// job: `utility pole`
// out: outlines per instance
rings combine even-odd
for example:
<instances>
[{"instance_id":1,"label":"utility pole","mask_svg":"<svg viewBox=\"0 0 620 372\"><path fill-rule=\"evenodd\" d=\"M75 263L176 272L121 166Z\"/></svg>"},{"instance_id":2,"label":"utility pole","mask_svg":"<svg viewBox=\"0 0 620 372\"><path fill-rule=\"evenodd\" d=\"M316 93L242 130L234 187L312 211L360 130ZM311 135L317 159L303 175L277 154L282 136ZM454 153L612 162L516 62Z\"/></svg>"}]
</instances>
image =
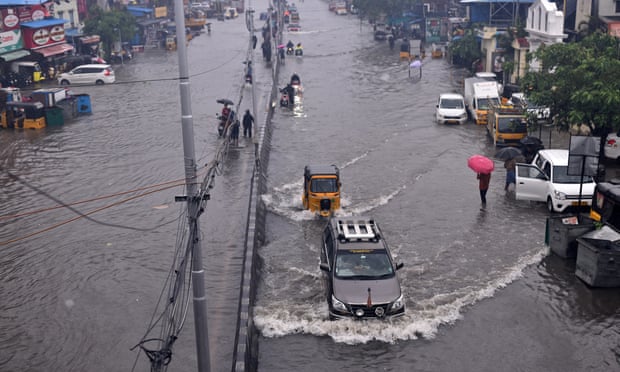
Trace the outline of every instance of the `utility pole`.
<instances>
[{"instance_id":1,"label":"utility pole","mask_svg":"<svg viewBox=\"0 0 620 372\"><path fill-rule=\"evenodd\" d=\"M191 276L193 295L193 306L198 368L198 372L210 372L210 357L208 343L207 312L205 286L205 275L202 260L201 237L199 219L201 201L197 191L197 184L193 124L193 118L192 114L185 28L185 22L183 0L174 0L174 8L176 28L178 58L179 62L179 79L181 110L181 119L183 142L185 175L187 195L188 221L190 234L188 242L192 250L192 269Z\"/></svg>"}]
</instances>

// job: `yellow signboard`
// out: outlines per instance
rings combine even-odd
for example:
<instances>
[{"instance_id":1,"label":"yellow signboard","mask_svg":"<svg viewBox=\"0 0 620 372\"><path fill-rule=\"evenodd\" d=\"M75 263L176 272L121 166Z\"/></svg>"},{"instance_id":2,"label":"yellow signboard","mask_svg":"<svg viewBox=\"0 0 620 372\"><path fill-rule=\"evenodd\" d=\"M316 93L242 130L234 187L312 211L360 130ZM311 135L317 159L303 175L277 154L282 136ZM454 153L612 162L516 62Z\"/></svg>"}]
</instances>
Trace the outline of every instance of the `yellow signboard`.
<instances>
[{"instance_id":1,"label":"yellow signboard","mask_svg":"<svg viewBox=\"0 0 620 372\"><path fill-rule=\"evenodd\" d=\"M167 7L156 7L154 11L155 17L156 18L168 17L167 16Z\"/></svg>"}]
</instances>

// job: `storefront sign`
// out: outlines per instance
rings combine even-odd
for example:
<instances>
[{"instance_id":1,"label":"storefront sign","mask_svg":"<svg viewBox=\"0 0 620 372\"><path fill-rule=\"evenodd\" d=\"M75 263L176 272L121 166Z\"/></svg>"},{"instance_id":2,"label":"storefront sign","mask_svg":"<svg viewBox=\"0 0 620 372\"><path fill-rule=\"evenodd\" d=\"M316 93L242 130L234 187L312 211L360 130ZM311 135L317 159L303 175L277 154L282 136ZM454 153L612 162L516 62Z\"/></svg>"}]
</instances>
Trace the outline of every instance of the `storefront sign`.
<instances>
[{"instance_id":1,"label":"storefront sign","mask_svg":"<svg viewBox=\"0 0 620 372\"><path fill-rule=\"evenodd\" d=\"M21 29L12 30L3 32L0 32L0 54L6 53L11 51L18 50L23 48L21 33Z\"/></svg>"},{"instance_id":2,"label":"storefront sign","mask_svg":"<svg viewBox=\"0 0 620 372\"><path fill-rule=\"evenodd\" d=\"M60 43L65 41L64 27L56 22L49 22L53 24L35 28L22 25L24 48L29 49L35 49ZM63 20L59 21L63 23Z\"/></svg>"},{"instance_id":3,"label":"storefront sign","mask_svg":"<svg viewBox=\"0 0 620 372\"><path fill-rule=\"evenodd\" d=\"M29 5L27 6L18 7L17 9L20 22L27 22L40 20L44 19L47 12L47 10L44 6L40 5Z\"/></svg>"},{"instance_id":4,"label":"storefront sign","mask_svg":"<svg viewBox=\"0 0 620 372\"><path fill-rule=\"evenodd\" d=\"M156 18L160 18L167 17L167 7L156 7L154 10L154 17Z\"/></svg>"},{"instance_id":5,"label":"storefront sign","mask_svg":"<svg viewBox=\"0 0 620 372\"><path fill-rule=\"evenodd\" d=\"M11 8L0 9L0 13L2 18L1 30L6 31L20 28L19 27L19 18L16 9Z\"/></svg>"}]
</instances>

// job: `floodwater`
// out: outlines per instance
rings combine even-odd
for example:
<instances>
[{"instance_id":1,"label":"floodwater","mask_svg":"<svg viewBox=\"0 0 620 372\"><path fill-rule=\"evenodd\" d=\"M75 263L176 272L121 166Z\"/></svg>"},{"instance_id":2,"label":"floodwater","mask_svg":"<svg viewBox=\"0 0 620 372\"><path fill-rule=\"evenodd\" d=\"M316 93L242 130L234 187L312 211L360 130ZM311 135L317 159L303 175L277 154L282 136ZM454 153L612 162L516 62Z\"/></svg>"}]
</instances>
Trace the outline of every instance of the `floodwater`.
<instances>
[{"instance_id":1,"label":"floodwater","mask_svg":"<svg viewBox=\"0 0 620 372\"><path fill-rule=\"evenodd\" d=\"M254 319L260 333L258 367L260 371L320 370L445 371L608 371L620 368L620 295L617 289L590 289L574 276L574 262L550 255L544 243L545 205L517 202L503 191L503 165L497 162L485 211L481 211L475 175L466 166L466 158L476 153L492 156L494 151L480 126L439 126L433 122L435 99L441 92L458 91L462 75L443 60L424 59L421 76L411 73L386 44L372 41L371 26L354 17L329 14L325 1L298 2L302 31L284 37L304 44L304 58L287 58L279 78L281 87L294 71L300 74L304 90L302 103L292 111L276 110L268 175L268 193L260 198L268 206L267 243L258 251L263 264ZM148 370L146 355L132 348L144 336L171 268L177 233L185 216L173 196L183 195L184 168L180 119L177 54L160 51L141 54L132 62L115 68L119 82L109 86L75 88L76 93L90 93L95 113L70 124L41 131L0 131L0 371L93 371ZM341 169L344 208L339 215L371 215L379 222L397 259L406 265L399 273L406 300L407 316L392 322L328 322L319 267L320 235L324 222L301 209L301 179L306 163L337 164ZM231 369L249 177L253 160L252 141L241 138L239 148L230 149L217 177L201 223L208 302L209 331L212 371ZM188 51L198 177L204 176L204 165L214 159L218 146L215 115L220 109L217 98L243 99L240 112L252 106L248 88L243 87L242 63L247 49L248 33L243 18L213 24L213 31L191 41ZM170 371L197 370L191 304L186 323L174 346ZM254 71L259 124L263 122L270 76L257 48ZM258 13L268 7L264 0L254 5ZM552 137L555 145L565 145L559 136Z\"/></svg>"},{"instance_id":2,"label":"floodwater","mask_svg":"<svg viewBox=\"0 0 620 372\"><path fill-rule=\"evenodd\" d=\"M477 153L492 157L495 151L482 128L470 123L462 126L438 126L433 119L436 100L441 92L460 92L463 73L452 68L446 60L425 58L420 70L409 71L407 63L398 61L398 47L392 52L386 43L372 40L372 27L352 16L341 17L328 12L325 2L307 2L298 4L303 32L285 34L285 38L304 45L304 59L287 60L280 74L281 86L294 71L302 77L303 107L295 112L279 111L274 118L274 132L269 167L269 193L261 197L269 208L267 244L259 251L264 264L254 319L261 333L259 371L373 370L390 371L495 371L499 370L548 371L604 371L620 368L620 334L616 325L620 317L620 295L616 289L590 289L574 277L574 263L550 255L544 242L546 213L544 205L519 202L504 191L504 163L496 162L486 209L482 210L475 175L465 164L468 157ZM337 215L369 215L380 224L397 260L406 263L399 273L407 307L407 315L391 322L329 321L318 262L324 222L301 208L302 169L307 164L336 164L341 170L344 208ZM565 136L553 134L553 145L566 146Z\"/></svg>"}]
</instances>

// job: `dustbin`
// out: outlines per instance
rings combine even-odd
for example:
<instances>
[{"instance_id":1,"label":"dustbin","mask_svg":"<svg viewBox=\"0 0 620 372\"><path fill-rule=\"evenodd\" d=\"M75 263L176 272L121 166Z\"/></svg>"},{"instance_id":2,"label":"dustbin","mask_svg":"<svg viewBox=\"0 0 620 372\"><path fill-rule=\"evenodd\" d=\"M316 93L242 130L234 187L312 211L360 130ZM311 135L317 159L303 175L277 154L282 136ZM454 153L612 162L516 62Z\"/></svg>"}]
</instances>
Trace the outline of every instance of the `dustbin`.
<instances>
[{"instance_id":1,"label":"dustbin","mask_svg":"<svg viewBox=\"0 0 620 372\"><path fill-rule=\"evenodd\" d=\"M92 107L91 102L90 95L86 94L77 94L73 96L76 97L77 101L77 110L78 114L91 114L92 112Z\"/></svg>"},{"instance_id":2,"label":"dustbin","mask_svg":"<svg viewBox=\"0 0 620 372\"><path fill-rule=\"evenodd\" d=\"M63 109L57 106L53 107L45 108L45 114L46 124L47 126L62 125L64 124Z\"/></svg>"},{"instance_id":3,"label":"dustbin","mask_svg":"<svg viewBox=\"0 0 620 372\"><path fill-rule=\"evenodd\" d=\"M552 252L563 258L573 258L577 256L577 248L578 244L576 239L582 235L595 229L594 221L590 219L588 215L582 214L577 215L561 215L548 217L547 222L547 228L548 244Z\"/></svg>"},{"instance_id":4,"label":"dustbin","mask_svg":"<svg viewBox=\"0 0 620 372\"><path fill-rule=\"evenodd\" d=\"M587 233L577 239L578 246L575 275L591 287L620 287L620 233L608 225L604 225L602 228Z\"/></svg>"}]
</instances>

